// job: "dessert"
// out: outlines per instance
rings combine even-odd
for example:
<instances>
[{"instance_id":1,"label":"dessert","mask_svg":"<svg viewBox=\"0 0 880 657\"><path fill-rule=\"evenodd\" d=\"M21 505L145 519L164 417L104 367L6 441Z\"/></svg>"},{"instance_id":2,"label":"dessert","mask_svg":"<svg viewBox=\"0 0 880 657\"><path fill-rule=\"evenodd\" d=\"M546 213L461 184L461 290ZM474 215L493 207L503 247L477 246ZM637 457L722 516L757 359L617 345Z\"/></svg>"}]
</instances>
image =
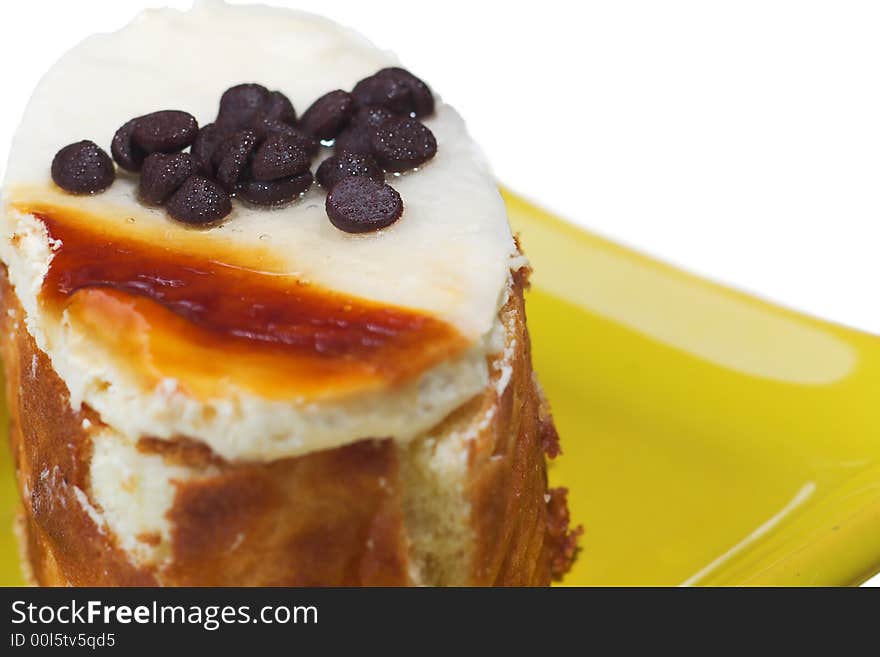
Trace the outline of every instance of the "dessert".
<instances>
[{"instance_id":1,"label":"dessert","mask_svg":"<svg viewBox=\"0 0 880 657\"><path fill-rule=\"evenodd\" d=\"M544 585L570 565L577 531L569 529L564 490L547 489L545 456L559 453L556 431L531 367L523 298L529 269L509 231L503 204L487 165L455 112L388 54L345 29L315 16L263 7L230 7L212 1L187 12L148 11L120 32L92 37L65 55L40 82L14 140L2 198L2 351L22 509L19 531L25 563L35 583L48 585Z\"/></svg>"}]
</instances>

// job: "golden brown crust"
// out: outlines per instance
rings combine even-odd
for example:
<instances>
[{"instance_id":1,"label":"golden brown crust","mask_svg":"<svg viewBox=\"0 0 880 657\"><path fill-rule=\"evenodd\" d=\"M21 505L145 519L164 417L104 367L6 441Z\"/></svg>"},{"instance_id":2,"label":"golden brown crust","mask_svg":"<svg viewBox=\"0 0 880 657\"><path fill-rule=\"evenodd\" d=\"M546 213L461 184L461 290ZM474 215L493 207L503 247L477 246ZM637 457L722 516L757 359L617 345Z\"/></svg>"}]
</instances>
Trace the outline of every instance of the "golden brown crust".
<instances>
[{"instance_id":1,"label":"golden brown crust","mask_svg":"<svg viewBox=\"0 0 880 657\"><path fill-rule=\"evenodd\" d=\"M224 466L217 475L179 485L178 493L168 515L172 525L172 561L162 574L163 581L177 585L244 586L390 586L406 584L406 548L397 475L396 449L391 441L364 441L348 446L266 464Z\"/></svg>"},{"instance_id":2,"label":"golden brown crust","mask_svg":"<svg viewBox=\"0 0 880 657\"><path fill-rule=\"evenodd\" d=\"M144 436L137 449L198 471L194 479L174 483L178 490L168 516L171 525L170 560L160 567L136 566L82 504L90 504L89 475L91 439L83 419L98 427L101 419L88 409L72 412L63 383L24 327L19 303L3 275L0 281L0 349L7 371L7 390L12 420L11 434L24 510L22 526L24 549L36 583L47 585L296 585L387 586L408 584L408 544L403 513L397 447L392 440L368 440L339 448L268 463L228 464L199 442L182 438L171 442ZM494 410L492 419L478 435L469 452L471 516L475 539L472 585L545 585L573 551L573 541L561 541L560 509L548 509L544 450L551 421L532 374L522 292L525 281L519 278L504 312L515 327L511 382L499 398L493 386L472 405ZM157 536L142 536L145 543L156 543Z\"/></svg>"},{"instance_id":3,"label":"golden brown crust","mask_svg":"<svg viewBox=\"0 0 880 657\"><path fill-rule=\"evenodd\" d=\"M98 421L92 414L72 411L65 386L55 373L47 357L37 347L23 325L23 313L6 280L5 271L0 284L3 305L0 314L0 349L6 369L7 395L11 419L10 434L19 487L24 509L21 531L25 538L24 545L34 579L41 585L119 585L146 586L156 583L151 574L130 564L105 531L94 522L80 500L88 491L91 442L82 420Z\"/></svg>"},{"instance_id":4,"label":"golden brown crust","mask_svg":"<svg viewBox=\"0 0 880 657\"><path fill-rule=\"evenodd\" d=\"M470 493L475 537L474 584L505 586L547 585L551 578L551 565L555 557L553 543L548 540L548 505L546 500L547 484L544 450L547 423L552 423L532 373L530 346L523 295L527 271L518 272L507 306L502 311L502 318L514 328L510 333L515 342L512 352L510 381L499 399L493 390L485 400L485 413L495 407L491 422L472 444L470 453L471 475Z\"/></svg>"}]
</instances>

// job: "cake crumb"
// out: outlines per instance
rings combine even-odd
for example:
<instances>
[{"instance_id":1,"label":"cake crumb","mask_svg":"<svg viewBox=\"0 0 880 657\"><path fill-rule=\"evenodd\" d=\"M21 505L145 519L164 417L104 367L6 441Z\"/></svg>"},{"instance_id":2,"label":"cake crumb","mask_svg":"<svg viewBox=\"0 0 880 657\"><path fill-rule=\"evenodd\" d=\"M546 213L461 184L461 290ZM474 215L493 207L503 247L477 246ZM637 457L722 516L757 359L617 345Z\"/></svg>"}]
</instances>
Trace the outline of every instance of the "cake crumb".
<instances>
[{"instance_id":1,"label":"cake crumb","mask_svg":"<svg viewBox=\"0 0 880 657\"><path fill-rule=\"evenodd\" d=\"M553 578L558 580L572 567L578 552L577 540L583 533L583 527L579 525L573 529L570 526L570 515L567 503L568 488L560 487L549 489L548 516L547 521L548 525L547 538L550 545L551 559L551 571Z\"/></svg>"}]
</instances>

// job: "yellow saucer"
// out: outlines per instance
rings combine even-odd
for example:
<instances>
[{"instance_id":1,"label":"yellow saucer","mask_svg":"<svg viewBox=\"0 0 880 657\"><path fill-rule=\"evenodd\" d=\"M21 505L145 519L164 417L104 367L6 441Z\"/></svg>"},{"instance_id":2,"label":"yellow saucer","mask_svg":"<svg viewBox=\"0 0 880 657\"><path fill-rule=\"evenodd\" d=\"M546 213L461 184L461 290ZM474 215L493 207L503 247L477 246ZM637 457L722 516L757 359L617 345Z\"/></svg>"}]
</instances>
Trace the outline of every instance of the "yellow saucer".
<instances>
[{"instance_id":1,"label":"yellow saucer","mask_svg":"<svg viewBox=\"0 0 880 657\"><path fill-rule=\"evenodd\" d=\"M567 224L507 193L511 220L535 269L527 306L536 368L551 401L565 454L550 467L553 484L569 486L572 517L586 528L579 559L564 585L782 584L825 585L858 584L880 569L880 338L800 315L694 277ZM7 448L0 455L0 584L22 583L10 526L16 497Z\"/></svg>"}]
</instances>

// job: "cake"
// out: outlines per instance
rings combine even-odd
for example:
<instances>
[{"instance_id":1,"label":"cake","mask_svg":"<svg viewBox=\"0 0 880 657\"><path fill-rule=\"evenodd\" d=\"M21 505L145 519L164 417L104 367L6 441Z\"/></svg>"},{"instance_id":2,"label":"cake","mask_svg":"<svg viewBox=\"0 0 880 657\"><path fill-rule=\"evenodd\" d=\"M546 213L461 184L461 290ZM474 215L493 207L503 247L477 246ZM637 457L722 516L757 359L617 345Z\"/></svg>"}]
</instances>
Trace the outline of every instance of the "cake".
<instances>
[{"instance_id":1,"label":"cake","mask_svg":"<svg viewBox=\"0 0 880 657\"><path fill-rule=\"evenodd\" d=\"M17 527L26 572L36 585L254 586L545 585L569 568L576 547L562 489L548 489L545 460L559 453L558 436L532 367L523 296L530 268L510 232L503 203L490 170L458 114L390 56L351 31L318 17L288 10L204 2L188 12L148 10L119 32L91 37L63 56L38 84L14 139L2 194L2 351L22 512ZM357 117L373 111L383 116L369 131L355 131Z\"/></svg>"}]
</instances>

